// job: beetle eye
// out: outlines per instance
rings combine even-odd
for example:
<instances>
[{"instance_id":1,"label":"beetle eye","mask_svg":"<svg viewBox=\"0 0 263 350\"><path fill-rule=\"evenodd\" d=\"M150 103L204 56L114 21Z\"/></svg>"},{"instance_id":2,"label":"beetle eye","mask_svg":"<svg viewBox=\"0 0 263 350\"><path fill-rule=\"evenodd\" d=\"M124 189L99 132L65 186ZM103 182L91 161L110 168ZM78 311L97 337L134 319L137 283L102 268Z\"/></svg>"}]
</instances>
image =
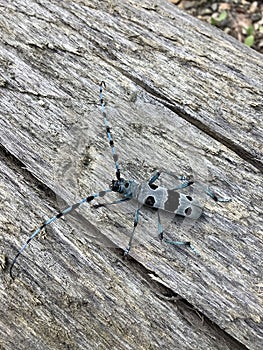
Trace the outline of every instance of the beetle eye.
<instances>
[{"instance_id":1,"label":"beetle eye","mask_svg":"<svg viewBox=\"0 0 263 350\"><path fill-rule=\"evenodd\" d=\"M191 215L192 211L193 210L189 207L184 210L186 211L184 211L186 216L187 216Z\"/></svg>"},{"instance_id":2,"label":"beetle eye","mask_svg":"<svg viewBox=\"0 0 263 350\"><path fill-rule=\"evenodd\" d=\"M128 188L129 186L129 182L126 182L124 185L125 188Z\"/></svg>"}]
</instances>

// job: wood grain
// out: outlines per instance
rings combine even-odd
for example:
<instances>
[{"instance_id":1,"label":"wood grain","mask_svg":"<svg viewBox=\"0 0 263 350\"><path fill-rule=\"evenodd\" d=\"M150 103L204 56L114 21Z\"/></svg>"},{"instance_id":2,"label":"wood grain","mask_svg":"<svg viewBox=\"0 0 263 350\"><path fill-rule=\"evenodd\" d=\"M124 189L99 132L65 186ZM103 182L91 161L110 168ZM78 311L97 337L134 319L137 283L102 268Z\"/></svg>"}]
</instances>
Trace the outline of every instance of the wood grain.
<instances>
[{"instance_id":1,"label":"wood grain","mask_svg":"<svg viewBox=\"0 0 263 350\"><path fill-rule=\"evenodd\" d=\"M29 1L0 1L1 48L0 52L1 160L0 264L1 270L0 349L160 349L261 349L263 341L262 326L262 247L262 153L263 61L261 55L244 46L222 32L180 11L170 3L163 1ZM107 188L114 174L114 166L103 126L99 104L99 82L106 81L104 97L123 177L146 181L156 169L166 169L179 175L194 173L196 181L233 200L228 204L218 204L203 196L199 186L194 187L193 194L205 203L203 216L192 224L174 224L169 227L168 237L178 240L190 240L200 253L199 258L186 249L177 249L158 241L156 215L146 210L140 217L135 244L128 260L122 260L122 251L127 245L132 228L135 202L96 210L87 206L80 209L77 215L58 221L32 242L14 267L15 281L9 277L10 262L31 232L45 220L64 207L86 196ZM174 181L171 177L164 176L163 183L170 187Z\"/></svg>"}]
</instances>

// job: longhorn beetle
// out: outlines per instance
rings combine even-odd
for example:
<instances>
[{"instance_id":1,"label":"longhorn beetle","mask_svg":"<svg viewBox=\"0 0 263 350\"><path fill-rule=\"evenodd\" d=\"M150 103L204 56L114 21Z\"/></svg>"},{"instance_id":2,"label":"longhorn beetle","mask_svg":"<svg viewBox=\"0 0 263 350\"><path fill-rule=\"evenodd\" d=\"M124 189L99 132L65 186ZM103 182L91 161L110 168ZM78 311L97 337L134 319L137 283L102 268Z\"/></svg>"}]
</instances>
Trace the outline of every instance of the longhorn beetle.
<instances>
[{"instance_id":1,"label":"longhorn beetle","mask_svg":"<svg viewBox=\"0 0 263 350\"><path fill-rule=\"evenodd\" d=\"M76 203L60 212L44 222L41 226L37 228L20 249L11 263L10 272L10 276L13 278L12 270L18 258L26 248L33 238L37 236L42 230L53 222L63 217L72 212L85 203L89 203L98 197L103 197L110 192L116 192L120 194L121 198L109 203L102 203L93 205L94 208L107 207L108 205L117 204L134 199L137 201L137 208L135 212L133 229L131 233L128 245L123 254L128 255L130 251L135 231L139 220L140 210L143 206L149 207L157 210L158 218L158 235L161 241L174 245L190 247L196 254L198 254L194 247L188 242L175 241L164 239L162 226L158 209L166 211L173 214L194 219L198 219L202 213L202 208L200 203L195 199L188 195L183 194L177 191L190 186L195 182L183 176L176 179L182 181L179 186L169 189L156 185L155 182L160 176L162 172L173 176L171 173L164 171L157 171L148 181L140 183L134 180L124 179L121 175L120 169L118 161L118 156L115 150L114 144L105 109L105 105L103 97L103 88L107 87L103 80L100 85L100 104L105 128L108 141L111 148L112 157L115 164L115 174L116 178L112 180L109 188L88 196ZM205 192L217 202L227 202L232 199L218 197L213 191L209 190Z\"/></svg>"}]
</instances>

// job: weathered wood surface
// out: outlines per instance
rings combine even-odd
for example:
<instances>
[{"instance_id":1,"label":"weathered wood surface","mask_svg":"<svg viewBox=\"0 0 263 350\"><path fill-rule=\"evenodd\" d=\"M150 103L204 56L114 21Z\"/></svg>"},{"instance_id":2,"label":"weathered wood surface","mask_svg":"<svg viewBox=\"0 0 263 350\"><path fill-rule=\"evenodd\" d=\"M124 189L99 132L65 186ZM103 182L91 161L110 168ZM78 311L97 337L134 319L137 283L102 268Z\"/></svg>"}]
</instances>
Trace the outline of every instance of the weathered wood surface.
<instances>
[{"instance_id":1,"label":"weathered wood surface","mask_svg":"<svg viewBox=\"0 0 263 350\"><path fill-rule=\"evenodd\" d=\"M263 340L262 325L262 247L262 113L263 61L261 56L219 31L181 12L165 1L6 1L0 1L1 137L1 220L0 349L24 349L262 349ZM79 215L80 224L68 218L50 226L45 235L34 241L19 260L14 272L17 276L13 282L8 275L8 265L32 230L59 209L87 195L107 187L114 173L111 155L104 133L98 102L98 83L106 80L105 98L124 177L147 180L155 169L164 168L179 174L188 173L191 166L204 183L234 199L230 204L220 205L207 199L203 215L190 230L174 228L171 237L191 241L201 256L160 243L156 237L156 218L145 211L138 228L139 245L133 247L130 259L123 262L121 249L109 250L95 243L107 236L116 247L125 248L132 225L134 204L130 203L105 209L82 208Z\"/></svg>"}]
</instances>

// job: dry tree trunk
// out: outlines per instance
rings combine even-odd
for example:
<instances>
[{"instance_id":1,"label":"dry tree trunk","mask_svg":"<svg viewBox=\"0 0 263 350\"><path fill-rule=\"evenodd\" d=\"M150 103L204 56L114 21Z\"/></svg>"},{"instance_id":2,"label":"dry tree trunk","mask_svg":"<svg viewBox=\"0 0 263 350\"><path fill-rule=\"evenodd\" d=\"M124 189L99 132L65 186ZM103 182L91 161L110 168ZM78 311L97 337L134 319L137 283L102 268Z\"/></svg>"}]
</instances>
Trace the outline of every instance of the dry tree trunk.
<instances>
[{"instance_id":1,"label":"dry tree trunk","mask_svg":"<svg viewBox=\"0 0 263 350\"><path fill-rule=\"evenodd\" d=\"M262 109L263 65L262 56L242 45L222 32L185 14L166 1L82 1L0 0L1 37L0 41L1 165L1 274L0 349L187 349L262 349L262 330L262 204ZM220 205L204 197L197 185L192 195L206 199L203 216L191 226L178 223L169 226L167 234L171 239L191 241L200 255L159 242L157 235L157 218L149 210L142 213L137 230L137 240L127 261L121 258L132 230L135 202L97 209L84 205L75 216L62 219L51 225L33 241L14 267L15 280L11 280L8 271L12 259L32 231L45 220L64 207L90 194L107 188L114 174L114 166L103 126L99 103L99 82L106 81L104 97L123 177L146 181L155 169L165 169L179 175L194 173L196 179L223 195L232 197L232 202ZM172 177L163 178L164 183L171 185Z\"/></svg>"}]
</instances>

